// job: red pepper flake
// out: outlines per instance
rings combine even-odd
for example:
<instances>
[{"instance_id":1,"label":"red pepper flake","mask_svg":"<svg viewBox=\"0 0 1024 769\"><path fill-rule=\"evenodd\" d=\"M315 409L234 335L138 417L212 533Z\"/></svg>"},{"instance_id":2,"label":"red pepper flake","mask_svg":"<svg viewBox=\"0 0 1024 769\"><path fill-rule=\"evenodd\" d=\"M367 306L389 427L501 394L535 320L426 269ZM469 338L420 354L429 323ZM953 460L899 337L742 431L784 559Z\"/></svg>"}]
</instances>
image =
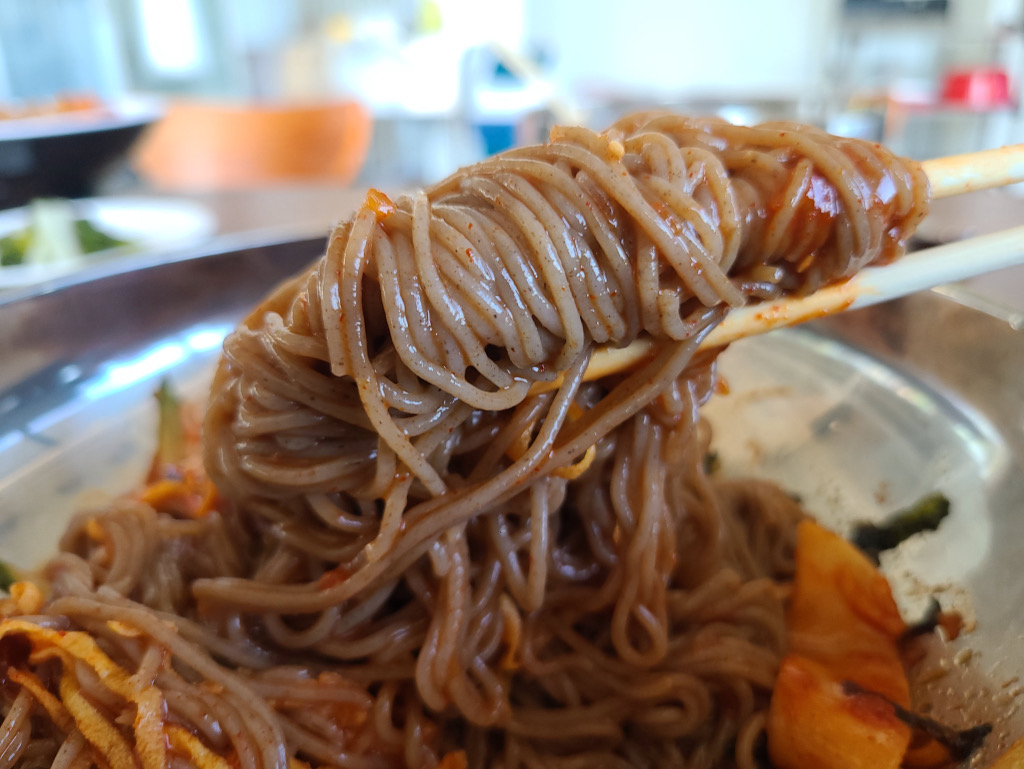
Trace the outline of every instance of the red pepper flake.
<instances>
[{"instance_id":1,"label":"red pepper flake","mask_svg":"<svg viewBox=\"0 0 1024 769\"><path fill-rule=\"evenodd\" d=\"M379 221L394 213L396 209L395 205L385 193L375 188L370 188L367 193L365 205L373 210Z\"/></svg>"},{"instance_id":2,"label":"red pepper flake","mask_svg":"<svg viewBox=\"0 0 1024 769\"><path fill-rule=\"evenodd\" d=\"M322 589L329 589L345 582L351 575L350 571L340 565L326 572L318 579L318 586Z\"/></svg>"},{"instance_id":3,"label":"red pepper flake","mask_svg":"<svg viewBox=\"0 0 1024 769\"><path fill-rule=\"evenodd\" d=\"M953 640L957 639L965 627L965 622L961 614L955 611L944 611L939 613L937 620L937 624L943 629L945 635L948 640Z\"/></svg>"}]
</instances>

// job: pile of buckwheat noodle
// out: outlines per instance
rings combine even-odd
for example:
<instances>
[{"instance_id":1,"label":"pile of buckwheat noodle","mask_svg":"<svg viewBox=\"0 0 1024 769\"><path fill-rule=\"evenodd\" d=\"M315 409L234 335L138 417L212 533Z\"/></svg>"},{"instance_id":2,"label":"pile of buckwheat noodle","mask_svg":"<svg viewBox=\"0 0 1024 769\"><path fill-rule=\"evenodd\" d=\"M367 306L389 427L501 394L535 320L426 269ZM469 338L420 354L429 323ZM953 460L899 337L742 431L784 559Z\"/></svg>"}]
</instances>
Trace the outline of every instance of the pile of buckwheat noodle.
<instances>
[{"instance_id":1,"label":"pile of buckwheat noodle","mask_svg":"<svg viewBox=\"0 0 1024 769\"><path fill-rule=\"evenodd\" d=\"M196 518L128 496L76 519L49 568L50 598L0 623L3 766L436 767L753 767L784 638L783 600L791 573L794 525L804 513L790 497L767 482L710 478L703 465L711 437L697 410L715 386L714 352L698 351L698 344L732 307L785 294L804 293L896 256L927 209L928 184L919 167L875 145L788 123L745 127L662 114L639 114L600 134L583 128L556 128L548 144L505 152L395 203L374 190L354 217L337 228L319 262L271 294L227 340L204 423L204 466L221 494L215 510ZM596 346L623 347L643 334L659 342L651 359L631 371L585 383L582 375ZM43 643L25 629L33 625L92 640L119 672L84 664L59 633Z\"/></svg>"}]
</instances>

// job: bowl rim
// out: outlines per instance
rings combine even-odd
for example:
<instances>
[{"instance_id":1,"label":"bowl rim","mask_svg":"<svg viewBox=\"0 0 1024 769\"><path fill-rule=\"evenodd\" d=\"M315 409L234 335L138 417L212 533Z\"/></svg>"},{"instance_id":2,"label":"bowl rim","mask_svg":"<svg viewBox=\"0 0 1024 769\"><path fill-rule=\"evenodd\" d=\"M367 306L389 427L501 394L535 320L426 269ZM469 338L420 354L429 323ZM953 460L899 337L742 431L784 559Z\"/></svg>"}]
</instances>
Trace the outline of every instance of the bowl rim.
<instances>
[{"instance_id":1,"label":"bowl rim","mask_svg":"<svg viewBox=\"0 0 1024 769\"><path fill-rule=\"evenodd\" d=\"M104 132L121 129L144 126L159 119L164 111L163 105L156 99L139 96L132 96L105 102L98 108L46 115L0 120L0 142L11 141L29 141L46 138Z\"/></svg>"}]
</instances>

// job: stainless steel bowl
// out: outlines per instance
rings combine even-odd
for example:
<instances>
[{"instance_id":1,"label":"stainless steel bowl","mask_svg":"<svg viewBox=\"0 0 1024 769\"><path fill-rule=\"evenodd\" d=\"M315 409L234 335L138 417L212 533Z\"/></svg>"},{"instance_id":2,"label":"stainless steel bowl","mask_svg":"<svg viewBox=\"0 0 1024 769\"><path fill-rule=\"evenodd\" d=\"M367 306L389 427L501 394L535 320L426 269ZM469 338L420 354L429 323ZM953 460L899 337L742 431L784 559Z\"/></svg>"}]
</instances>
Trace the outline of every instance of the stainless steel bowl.
<instances>
[{"instance_id":1,"label":"stainless steel bowl","mask_svg":"<svg viewBox=\"0 0 1024 769\"><path fill-rule=\"evenodd\" d=\"M884 563L909 618L920 612L929 594L963 613L974 629L947 646L936 646L923 668L922 700L935 715L957 726L988 718L997 724L982 764L1024 732L1020 708L1024 666L1024 334L1001 316L968 308L939 293L925 294L735 344L721 359L730 390L707 407L725 473L766 475L794 491L825 521L841 530L857 519L875 519L937 488L952 498L953 511L938 532L913 538ZM201 399L224 335L273 284L297 271L323 251L323 237L292 241L231 245L171 261L74 279L0 302L0 558L31 568L52 553L64 523L75 507L130 488L142 477L153 445L155 417L151 395L161 377L170 376L185 393Z\"/></svg>"}]
</instances>

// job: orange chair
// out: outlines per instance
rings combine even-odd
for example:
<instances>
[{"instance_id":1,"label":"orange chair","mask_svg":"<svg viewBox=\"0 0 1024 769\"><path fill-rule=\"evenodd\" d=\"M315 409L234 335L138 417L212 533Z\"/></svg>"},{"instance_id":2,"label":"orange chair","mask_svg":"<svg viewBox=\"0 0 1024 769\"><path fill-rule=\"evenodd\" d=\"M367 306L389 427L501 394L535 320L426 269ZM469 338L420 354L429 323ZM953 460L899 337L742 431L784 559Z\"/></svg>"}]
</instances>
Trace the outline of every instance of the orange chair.
<instances>
[{"instance_id":1,"label":"orange chair","mask_svg":"<svg viewBox=\"0 0 1024 769\"><path fill-rule=\"evenodd\" d=\"M162 119L141 137L134 150L134 165L141 177L154 188L171 191L214 191L301 181L317 181L347 184L355 179L366 158L372 132L372 119L367 110L353 101L315 106L235 106L207 103L177 103L170 106Z\"/></svg>"}]
</instances>

